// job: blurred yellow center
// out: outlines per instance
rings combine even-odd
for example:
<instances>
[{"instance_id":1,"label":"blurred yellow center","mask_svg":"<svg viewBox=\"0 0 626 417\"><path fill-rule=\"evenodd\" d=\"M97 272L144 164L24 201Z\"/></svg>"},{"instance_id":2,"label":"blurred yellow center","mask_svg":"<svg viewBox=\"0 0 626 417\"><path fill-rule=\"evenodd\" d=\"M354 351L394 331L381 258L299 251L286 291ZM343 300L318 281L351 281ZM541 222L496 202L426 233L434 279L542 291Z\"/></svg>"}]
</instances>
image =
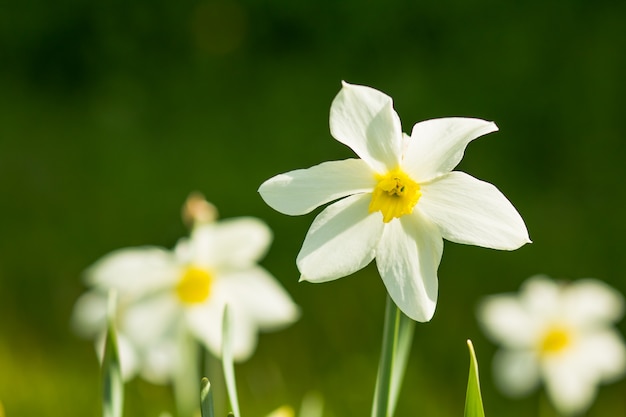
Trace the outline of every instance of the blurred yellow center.
<instances>
[{"instance_id":1,"label":"blurred yellow center","mask_svg":"<svg viewBox=\"0 0 626 417\"><path fill-rule=\"evenodd\" d=\"M200 303L209 298L213 278L207 270L198 267L192 266L186 269L176 287L176 292L179 298L183 303L190 304Z\"/></svg>"},{"instance_id":2,"label":"blurred yellow center","mask_svg":"<svg viewBox=\"0 0 626 417\"><path fill-rule=\"evenodd\" d=\"M567 328L560 326L555 326L550 328L543 338L540 348L542 354L551 354L560 352L569 346L571 342L572 338L571 332Z\"/></svg>"},{"instance_id":3,"label":"blurred yellow center","mask_svg":"<svg viewBox=\"0 0 626 417\"><path fill-rule=\"evenodd\" d=\"M390 222L394 218L398 218L406 214L412 213L414 207L417 203L421 195L419 184L412 180L405 172L397 168L383 175L377 174L376 176L377 184L373 191L372 198L369 207L369 212L372 213L378 211L382 213L384 223Z\"/></svg>"}]
</instances>

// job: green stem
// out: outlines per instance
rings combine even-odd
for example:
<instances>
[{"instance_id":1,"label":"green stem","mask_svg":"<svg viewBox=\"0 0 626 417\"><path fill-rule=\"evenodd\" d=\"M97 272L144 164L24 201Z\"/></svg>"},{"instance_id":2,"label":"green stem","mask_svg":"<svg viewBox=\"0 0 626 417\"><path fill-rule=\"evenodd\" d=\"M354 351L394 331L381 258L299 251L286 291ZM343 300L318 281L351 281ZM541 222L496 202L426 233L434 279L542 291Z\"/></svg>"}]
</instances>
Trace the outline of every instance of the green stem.
<instances>
[{"instance_id":1,"label":"green stem","mask_svg":"<svg viewBox=\"0 0 626 417\"><path fill-rule=\"evenodd\" d=\"M372 417L393 417L396 403L410 350L414 327L414 322L403 314L388 295L386 305L383 333L382 347L372 411Z\"/></svg>"}]
</instances>

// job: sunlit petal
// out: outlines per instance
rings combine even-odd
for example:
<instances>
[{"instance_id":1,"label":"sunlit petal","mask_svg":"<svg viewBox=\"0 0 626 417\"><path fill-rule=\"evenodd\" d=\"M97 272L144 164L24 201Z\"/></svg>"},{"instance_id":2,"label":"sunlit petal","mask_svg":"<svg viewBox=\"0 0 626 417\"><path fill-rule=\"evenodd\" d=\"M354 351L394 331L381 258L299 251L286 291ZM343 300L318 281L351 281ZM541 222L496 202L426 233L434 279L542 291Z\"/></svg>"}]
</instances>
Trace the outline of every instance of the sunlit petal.
<instances>
[{"instance_id":1,"label":"sunlit petal","mask_svg":"<svg viewBox=\"0 0 626 417\"><path fill-rule=\"evenodd\" d=\"M474 245L497 249L512 250L530 242L525 224L521 217L514 207L496 187L486 182L481 181L462 172L453 172L421 186L422 196L417 206L434 222L439 226L444 238L454 242Z\"/></svg>"},{"instance_id":2,"label":"sunlit petal","mask_svg":"<svg viewBox=\"0 0 626 417\"><path fill-rule=\"evenodd\" d=\"M423 217L419 212L412 215L404 217L386 224L377 250L376 261L379 272L392 299L404 314L416 321L425 322L430 320L434 313L437 299L438 285L437 272L443 249L443 241L436 226Z\"/></svg>"},{"instance_id":3,"label":"sunlit petal","mask_svg":"<svg viewBox=\"0 0 626 417\"><path fill-rule=\"evenodd\" d=\"M349 84L344 82L343 87L332 103L330 114L330 127L333 137L348 146L362 159L378 172L383 172L396 167L401 160L402 142L402 132L400 120L393 107L393 100L384 93L369 87Z\"/></svg>"},{"instance_id":4,"label":"sunlit petal","mask_svg":"<svg viewBox=\"0 0 626 417\"><path fill-rule=\"evenodd\" d=\"M264 182L259 189L260 195L269 206L284 214L293 215L299 215L307 213L320 206L327 203L349 195L371 191L375 185L374 174L371 167L364 161L359 159L349 159L345 160L325 162L307 169L301 169L278 175Z\"/></svg>"},{"instance_id":5,"label":"sunlit petal","mask_svg":"<svg viewBox=\"0 0 626 417\"><path fill-rule=\"evenodd\" d=\"M403 161L403 167L408 172L418 181L423 182L449 172L456 167L462 158L466 147L469 142L481 136L498 130L495 123L479 119L469 118L438 118L417 123L413 128L411 136L407 143Z\"/></svg>"},{"instance_id":6,"label":"sunlit petal","mask_svg":"<svg viewBox=\"0 0 626 417\"><path fill-rule=\"evenodd\" d=\"M336 279L350 274L363 268L373 260L375 255L375 249L382 233L383 223L381 214L377 212L370 214L368 210L370 194L350 196L329 206L316 217L307 234L296 261L303 280L315 282L322 282Z\"/></svg>"}]
</instances>

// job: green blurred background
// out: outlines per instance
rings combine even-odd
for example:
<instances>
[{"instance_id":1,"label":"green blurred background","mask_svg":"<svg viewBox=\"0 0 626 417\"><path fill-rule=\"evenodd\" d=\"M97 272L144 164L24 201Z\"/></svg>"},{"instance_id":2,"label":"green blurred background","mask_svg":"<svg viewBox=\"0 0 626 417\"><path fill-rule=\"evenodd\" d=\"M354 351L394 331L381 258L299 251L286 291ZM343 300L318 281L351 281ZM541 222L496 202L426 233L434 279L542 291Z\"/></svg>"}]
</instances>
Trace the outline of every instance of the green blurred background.
<instances>
[{"instance_id":1,"label":"green blurred background","mask_svg":"<svg viewBox=\"0 0 626 417\"><path fill-rule=\"evenodd\" d=\"M98 364L91 343L76 337L68 326L74 300L84 291L80 273L97 258L116 248L148 244L172 247L186 232L178 213L189 192L199 190L218 206L222 217L250 215L264 219L275 232L275 241L263 265L276 275L303 310L302 320L287 330L262 336L255 357L237 368L243 415L259 416L284 403L296 406L311 389L324 395L328 416L363 416L369 413L382 332L384 289L372 265L354 276L323 285L299 283L294 260L313 215L292 218L276 213L262 202L256 191L264 180L280 172L352 156L351 151L332 139L328 129L328 110L342 80L374 87L392 96L407 133L416 121L443 116L473 116L496 121L501 131L471 143L459 168L499 186L524 217L534 243L510 253L446 243L440 271L440 299L433 321L416 327L415 341L397 416L462 416L468 365L466 338L474 340L480 366L486 411L489 416L536 416L540 395L518 400L504 398L492 383L491 360L495 347L483 337L473 316L478 299L487 294L516 290L524 279L537 272L565 278L597 277L626 292L623 248L625 191L626 1L380 1L209 0L205 1L60 1L23 0L0 5L0 397L8 416L97 416L100 412ZM136 380L127 385L127 416L154 416L173 405L167 389ZM588 416L626 415L625 381L603 388Z\"/></svg>"}]
</instances>

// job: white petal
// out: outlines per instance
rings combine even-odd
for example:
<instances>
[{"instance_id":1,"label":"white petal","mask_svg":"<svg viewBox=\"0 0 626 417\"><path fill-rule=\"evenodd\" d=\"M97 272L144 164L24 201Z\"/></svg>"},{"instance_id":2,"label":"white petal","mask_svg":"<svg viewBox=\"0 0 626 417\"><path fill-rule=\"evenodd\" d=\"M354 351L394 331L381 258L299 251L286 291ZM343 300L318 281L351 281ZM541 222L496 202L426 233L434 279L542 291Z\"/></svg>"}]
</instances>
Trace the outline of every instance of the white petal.
<instances>
[{"instance_id":1,"label":"white petal","mask_svg":"<svg viewBox=\"0 0 626 417\"><path fill-rule=\"evenodd\" d=\"M536 356L529 351L505 350L501 350L496 353L493 362L494 378L495 382L502 391L508 395L513 396L522 396L528 393L538 386L540 379L540 375Z\"/></svg>"},{"instance_id":2,"label":"white petal","mask_svg":"<svg viewBox=\"0 0 626 417\"><path fill-rule=\"evenodd\" d=\"M101 291L92 290L85 293L79 297L74 306L71 320L74 331L81 336L93 339L106 328L107 296Z\"/></svg>"},{"instance_id":3,"label":"white petal","mask_svg":"<svg viewBox=\"0 0 626 417\"><path fill-rule=\"evenodd\" d=\"M545 275L534 275L523 282L520 289L520 302L525 309L537 320L549 326L555 320L559 321L563 319L562 296L562 285L554 280Z\"/></svg>"},{"instance_id":4,"label":"white petal","mask_svg":"<svg viewBox=\"0 0 626 417\"><path fill-rule=\"evenodd\" d=\"M416 124L413 128L411 136L404 154L403 167L412 177L421 182L427 181L454 169L462 159L465 149L469 142L481 136L499 130L494 123L479 119L467 118L442 118L424 121Z\"/></svg>"},{"instance_id":5,"label":"white petal","mask_svg":"<svg viewBox=\"0 0 626 417\"><path fill-rule=\"evenodd\" d=\"M121 370L123 378L126 381L130 380L137 374L139 366L139 360L135 346L131 342L124 333L117 333L117 344Z\"/></svg>"},{"instance_id":6,"label":"white petal","mask_svg":"<svg viewBox=\"0 0 626 417\"><path fill-rule=\"evenodd\" d=\"M378 212L368 214L368 208L371 197L370 193L347 197L329 206L316 217L307 234L296 261L303 280L315 282L322 282L332 280L349 275L361 269L371 262L375 255L375 250L381 235L383 227L382 215Z\"/></svg>"},{"instance_id":7,"label":"white petal","mask_svg":"<svg viewBox=\"0 0 626 417\"><path fill-rule=\"evenodd\" d=\"M240 271L236 271L220 274L221 284L228 293L247 313L262 330L274 330L294 322L299 316L299 309L289 295L271 275L261 267L256 267Z\"/></svg>"},{"instance_id":8,"label":"white petal","mask_svg":"<svg viewBox=\"0 0 626 417\"><path fill-rule=\"evenodd\" d=\"M622 317L624 308L624 300L622 295L617 291L603 282L598 280L590 279L579 280L569 285L564 289L562 302L564 307L564 312L567 316L569 320L582 326L594 326L617 321Z\"/></svg>"},{"instance_id":9,"label":"white petal","mask_svg":"<svg viewBox=\"0 0 626 417\"><path fill-rule=\"evenodd\" d=\"M479 322L482 326L485 332L493 341L501 344L506 347L513 348L533 348L536 343L539 336L538 329L539 324L534 318L520 303L515 295L494 295L484 299L479 306L477 315Z\"/></svg>"},{"instance_id":10,"label":"white petal","mask_svg":"<svg viewBox=\"0 0 626 417\"><path fill-rule=\"evenodd\" d=\"M215 355L220 357L222 350L222 323L223 313L227 300L221 296L212 297L211 301L186 310L186 318L190 329L197 338ZM242 361L248 359L255 350L257 342L257 329L252 320L240 307L238 303L230 304L229 305L233 322L233 356L236 361Z\"/></svg>"},{"instance_id":11,"label":"white petal","mask_svg":"<svg viewBox=\"0 0 626 417\"><path fill-rule=\"evenodd\" d=\"M370 191L375 187L376 183L372 169L365 161L358 159L345 159L347 160L325 162L307 169L301 169L278 175L264 182L259 188L259 192L264 201L270 206L281 213L289 215L298 215L305 214L322 205L349 195Z\"/></svg>"},{"instance_id":12,"label":"white petal","mask_svg":"<svg viewBox=\"0 0 626 417\"><path fill-rule=\"evenodd\" d=\"M123 332L117 332L117 345L121 371L123 380L128 381L132 379L138 372L140 367L140 359L136 350L136 346L129 340ZM102 331L95 341L95 347L96 353L100 362L103 362L106 337L106 331Z\"/></svg>"},{"instance_id":13,"label":"white petal","mask_svg":"<svg viewBox=\"0 0 626 417\"><path fill-rule=\"evenodd\" d=\"M393 220L385 225L381 240L376 250L376 263L382 279L392 299L404 314L416 321L425 322L432 318L436 306L438 287L437 271L443 251L443 240L437 227L426 219L417 211L411 215Z\"/></svg>"},{"instance_id":14,"label":"white petal","mask_svg":"<svg viewBox=\"0 0 626 417\"><path fill-rule=\"evenodd\" d=\"M120 295L139 296L171 285L177 278L178 267L172 253L163 249L155 247L136 247L117 250L106 255L91 266L85 273L86 282L106 291L111 288L117 289Z\"/></svg>"},{"instance_id":15,"label":"white petal","mask_svg":"<svg viewBox=\"0 0 626 417\"><path fill-rule=\"evenodd\" d=\"M250 217L241 217L224 220L214 223L199 226L194 229L189 240L183 240L177 245L176 252L180 261L184 263L192 263L213 268L222 266L239 267L244 267L254 264L264 256L270 244L272 237L271 231L265 223L258 219Z\"/></svg>"},{"instance_id":16,"label":"white petal","mask_svg":"<svg viewBox=\"0 0 626 417\"><path fill-rule=\"evenodd\" d=\"M623 376L626 371L626 348L623 341L618 332L612 329L604 329L580 335L580 340L576 349L576 358L574 366L585 369L587 373L592 375L591 380L598 382L611 382Z\"/></svg>"},{"instance_id":17,"label":"white petal","mask_svg":"<svg viewBox=\"0 0 626 417\"><path fill-rule=\"evenodd\" d=\"M585 411L591 404L595 397L597 388L589 369L580 366L578 362L580 355L560 355L562 356L549 360L545 361L542 368L547 392L555 407L561 414L566 415L578 414Z\"/></svg>"},{"instance_id":18,"label":"white petal","mask_svg":"<svg viewBox=\"0 0 626 417\"><path fill-rule=\"evenodd\" d=\"M144 298L128 305L119 317L120 327L137 346L145 347L171 337L173 331L180 323L182 308L173 294L165 293Z\"/></svg>"},{"instance_id":19,"label":"white petal","mask_svg":"<svg viewBox=\"0 0 626 417\"><path fill-rule=\"evenodd\" d=\"M348 146L360 157L378 172L385 172L398 166L401 158L402 144L402 133L400 120L393 107L393 100L384 93L369 87L349 84L344 82L343 87L333 101L330 113L330 130L334 138Z\"/></svg>"},{"instance_id":20,"label":"white petal","mask_svg":"<svg viewBox=\"0 0 626 417\"><path fill-rule=\"evenodd\" d=\"M429 183L423 184L421 188L422 195L416 206L440 227L444 238L457 243L469 244L496 249L511 250L516 249L530 241L526 227L521 217L514 207L496 187L486 182L481 181L462 172L451 172Z\"/></svg>"},{"instance_id":21,"label":"white petal","mask_svg":"<svg viewBox=\"0 0 626 417\"><path fill-rule=\"evenodd\" d=\"M165 340L160 343L155 343L147 347L142 354L143 362L141 372L141 377L154 384L163 385L169 383L176 370L176 367L179 363L178 357L179 353L175 338L170 340Z\"/></svg>"}]
</instances>

